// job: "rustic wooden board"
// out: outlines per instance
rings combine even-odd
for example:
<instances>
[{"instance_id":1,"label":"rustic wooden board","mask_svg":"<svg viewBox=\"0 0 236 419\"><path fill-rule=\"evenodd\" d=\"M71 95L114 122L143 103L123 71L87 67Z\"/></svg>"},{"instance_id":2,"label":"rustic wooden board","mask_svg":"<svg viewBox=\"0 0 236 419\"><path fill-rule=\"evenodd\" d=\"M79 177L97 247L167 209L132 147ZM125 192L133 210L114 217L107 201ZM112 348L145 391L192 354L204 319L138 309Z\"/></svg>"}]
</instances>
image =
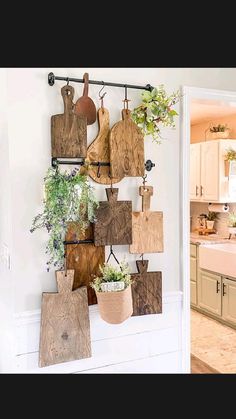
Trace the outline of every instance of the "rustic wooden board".
<instances>
[{"instance_id":1,"label":"rustic wooden board","mask_svg":"<svg viewBox=\"0 0 236 419\"><path fill-rule=\"evenodd\" d=\"M40 336L39 361L39 366L42 367L63 362L79 359L91 357L90 325L87 298L87 291L86 287L82 287L72 292L73 277L74 273L73 270L67 270L67 277L65 271L56 271L56 277L58 289L58 293L42 293L41 321Z\"/></svg>"},{"instance_id":2,"label":"rustic wooden board","mask_svg":"<svg viewBox=\"0 0 236 419\"><path fill-rule=\"evenodd\" d=\"M132 201L117 201L118 193L119 188L106 188L106 192L108 201L103 201L99 202L99 206L96 212L96 221L94 225L94 238L95 246L104 245L117 245L128 244L132 243Z\"/></svg>"},{"instance_id":3,"label":"rustic wooden board","mask_svg":"<svg viewBox=\"0 0 236 419\"><path fill-rule=\"evenodd\" d=\"M51 149L52 157L86 157L87 149L87 127L86 118L82 115L77 115L73 113L73 105L74 89L71 85L62 86L61 92L64 103L64 114L59 114L51 116Z\"/></svg>"},{"instance_id":4,"label":"rustic wooden board","mask_svg":"<svg viewBox=\"0 0 236 419\"><path fill-rule=\"evenodd\" d=\"M133 305L133 316L138 316L142 315L162 313L162 272L147 272L148 264L148 260L144 260L142 261L136 261L138 272L137 274L131 274L131 277L134 282L133 282L131 287L132 291Z\"/></svg>"},{"instance_id":5,"label":"rustic wooden board","mask_svg":"<svg viewBox=\"0 0 236 419\"><path fill-rule=\"evenodd\" d=\"M110 130L109 119L109 114L108 110L104 108L100 108L97 113L98 117L99 131L97 136L93 142L89 146L87 152L87 159L91 162L110 162L109 137ZM97 176L98 170L97 166L93 166L89 169L88 173L93 180L98 183L103 184L111 184L111 179L109 175L110 171L109 166L100 166L100 177ZM116 178L112 178L112 183L114 184L119 182L124 176L121 176Z\"/></svg>"},{"instance_id":6,"label":"rustic wooden board","mask_svg":"<svg viewBox=\"0 0 236 419\"><path fill-rule=\"evenodd\" d=\"M122 109L122 116L123 120L118 122L111 128L109 141L110 147L111 173L112 177L119 178L125 176L143 176L145 167L144 156L144 138L140 129L131 119L130 114L131 112L127 109Z\"/></svg>"},{"instance_id":7,"label":"rustic wooden board","mask_svg":"<svg viewBox=\"0 0 236 419\"><path fill-rule=\"evenodd\" d=\"M87 121L87 125L89 125L93 124L96 120L96 108L94 103L90 97L88 97L89 81L89 75L88 73L84 73L83 77L84 83L83 96L78 99L75 105L74 110L76 114L85 116Z\"/></svg>"},{"instance_id":8,"label":"rustic wooden board","mask_svg":"<svg viewBox=\"0 0 236 419\"><path fill-rule=\"evenodd\" d=\"M99 268L99 265L103 265L105 261L105 246L95 246L94 244L86 243L87 244L69 245L66 246L66 257L67 269L72 269L75 271L74 276L73 290L79 287L83 286L87 286L88 301L88 305L97 304L97 300L95 291L90 287L90 283L93 279L93 275L97 276L101 275ZM92 239L94 238L92 225L87 229L84 235L79 235L75 234L75 229L74 224L70 224L66 237L67 241L77 240Z\"/></svg>"},{"instance_id":9,"label":"rustic wooden board","mask_svg":"<svg viewBox=\"0 0 236 419\"><path fill-rule=\"evenodd\" d=\"M130 253L151 253L162 252L164 251L163 240L163 213L159 211L150 211L150 198L153 194L153 187L149 186L141 186L139 189L139 193L142 197L142 212L132 212L132 226L133 240L130 246Z\"/></svg>"}]
</instances>

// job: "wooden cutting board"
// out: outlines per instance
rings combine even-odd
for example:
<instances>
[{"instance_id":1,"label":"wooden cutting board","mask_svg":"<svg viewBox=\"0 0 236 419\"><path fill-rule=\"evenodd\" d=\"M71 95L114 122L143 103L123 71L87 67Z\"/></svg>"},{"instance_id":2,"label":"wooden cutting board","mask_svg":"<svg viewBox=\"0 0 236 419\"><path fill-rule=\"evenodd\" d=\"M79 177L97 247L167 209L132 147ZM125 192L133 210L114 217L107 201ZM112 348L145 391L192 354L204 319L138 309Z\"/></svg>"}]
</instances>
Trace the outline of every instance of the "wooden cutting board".
<instances>
[{"instance_id":1,"label":"wooden cutting board","mask_svg":"<svg viewBox=\"0 0 236 419\"><path fill-rule=\"evenodd\" d=\"M44 367L50 365L68 361L91 357L90 325L87 298L87 291L86 287L82 287L72 292L73 278L74 274L73 270L67 270L67 277L65 271L56 271L56 277L58 289L58 293L42 293L41 321L39 357L39 366Z\"/></svg>"},{"instance_id":2,"label":"wooden cutting board","mask_svg":"<svg viewBox=\"0 0 236 419\"><path fill-rule=\"evenodd\" d=\"M142 315L162 313L162 272L147 272L148 266L148 260L144 260L142 261L136 261L138 271L139 272L135 274L131 274L131 277L134 282L133 282L131 287L132 291L133 307L133 316L138 316Z\"/></svg>"},{"instance_id":3,"label":"wooden cutting board","mask_svg":"<svg viewBox=\"0 0 236 419\"><path fill-rule=\"evenodd\" d=\"M150 199L153 194L153 186L140 186L139 189L139 193L142 198L142 212L132 212L132 224L133 240L130 246L130 253L148 253L163 252L163 213L159 211L150 211Z\"/></svg>"},{"instance_id":4,"label":"wooden cutting board","mask_svg":"<svg viewBox=\"0 0 236 419\"><path fill-rule=\"evenodd\" d=\"M118 122L111 128L109 141L110 147L111 173L112 177L119 178L125 176L144 176L145 165L144 158L144 138L140 129L132 120L130 114L132 113L127 109L122 109L122 116L123 120Z\"/></svg>"},{"instance_id":5,"label":"wooden cutting board","mask_svg":"<svg viewBox=\"0 0 236 419\"><path fill-rule=\"evenodd\" d=\"M89 146L87 152L87 159L91 162L110 162L109 137L110 130L109 119L109 114L108 110L104 108L100 108L97 113L98 119L99 131L97 136L93 142ZM111 184L111 179L109 175L110 171L110 166L100 166L100 177L97 176L98 170L97 166L93 166L89 169L88 173L93 180L98 183L103 184ZM121 176L116 178L112 178L112 182L113 184L118 182L125 176Z\"/></svg>"},{"instance_id":6,"label":"wooden cutting board","mask_svg":"<svg viewBox=\"0 0 236 419\"><path fill-rule=\"evenodd\" d=\"M67 245L66 248L66 257L67 269L74 269L74 277L73 290L79 287L83 286L87 286L88 302L89 305L97 304L97 300L95 291L90 287L90 283L93 279L93 275L98 276L102 275L101 274L99 269L99 265L103 265L105 261L105 246L96 246L92 243L85 243L87 244ZM79 235L75 234L75 228L73 224L71 224L68 229L66 237L66 241L79 240L92 239L94 238L92 225L87 229L84 235Z\"/></svg>"},{"instance_id":7,"label":"wooden cutting board","mask_svg":"<svg viewBox=\"0 0 236 419\"><path fill-rule=\"evenodd\" d=\"M51 116L51 149L52 157L65 157L69 158L86 157L87 149L87 127L86 118L82 115L77 115L73 113L73 106L74 89L71 85L62 86L61 92L64 103L64 114L59 114Z\"/></svg>"},{"instance_id":8,"label":"wooden cutting board","mask_svg":"<svg viewBox=\"0 0 236 419\"><path fill-rule=\"evenodd\" d=\"M132 201L117 201L118 194L119 188L106 188L106 193L108 201L103 201L99 202L99 206L96 212L96 221L94 225L94 240L95 246L104 245L117 245L128 244L132 243Z\"/></svg>"}]
</instances>

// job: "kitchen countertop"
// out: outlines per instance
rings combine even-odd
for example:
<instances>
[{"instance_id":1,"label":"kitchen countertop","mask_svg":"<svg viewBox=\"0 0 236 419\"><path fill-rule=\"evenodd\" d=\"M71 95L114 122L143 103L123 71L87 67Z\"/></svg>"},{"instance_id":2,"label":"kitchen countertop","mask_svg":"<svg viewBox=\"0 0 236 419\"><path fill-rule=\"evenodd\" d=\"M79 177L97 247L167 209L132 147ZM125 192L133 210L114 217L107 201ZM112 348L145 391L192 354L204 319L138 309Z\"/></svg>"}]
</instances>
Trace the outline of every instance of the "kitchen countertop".
<instances>
[{"instance_id":1,"label":"kitchen countertop","mask_svg":"<svg viewBox=\"0 0 236 419\"><path fill-rule=\"evenodd\" d=\"M224 237L220 236L217 234L213 234L206 236L200 235L197 233L192 233L194 232L190 233L190 243L193 244L199 244L197 245L206 244L219 244L228 242L229 243L236 243L236 239L235 238L231 238L229 241L228 237Z\"/></svg>"}]
</instances>

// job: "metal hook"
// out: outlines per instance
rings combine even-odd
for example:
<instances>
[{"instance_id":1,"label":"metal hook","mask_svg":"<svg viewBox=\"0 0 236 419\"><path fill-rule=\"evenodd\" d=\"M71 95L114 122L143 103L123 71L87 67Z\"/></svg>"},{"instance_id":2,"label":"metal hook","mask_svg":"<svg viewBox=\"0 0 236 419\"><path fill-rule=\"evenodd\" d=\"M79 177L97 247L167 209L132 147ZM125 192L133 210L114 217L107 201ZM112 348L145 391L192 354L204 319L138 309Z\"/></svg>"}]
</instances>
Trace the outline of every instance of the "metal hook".
<instances>
[{"instance_id":1,"label":"metal hook","mask_svg":"<svg viewBox=\"0 0 236 419\"><path fill-rule=\"evenodd\" d=\"M144 267L144 254L143 252L140 256L140 257L142 260L142 264Z\"/></svg>"},{"instance_id":2,"label":"metal hook","mask_svg":"<svg viewBox=\"0 0 236 419\"><path fill-rule=\"evenodd\" d=\"M69 85L69 77L67 77L67 85Z\"/></svg>"},{"instance_id":3,"label":"metal hook","mask_svg":"<svg viewBox=\"0 0 236 419\"><path fill-rule=\"evenodd\" d=\"M128 102L130 101L127 97L127 85L125 85L125 99L123 100L124 104L124 110L126 107L126 111L128 111Z\"/></svg>"},{"instance_id":4,"label":"metal hook","mask_svg":"<svg viewBox=\"0 0 236 419\"><path fill-rule=\"evenodd\" d=\"M101 93L105 86L105 84L102 80L103 85L99 92L99 97L101 101L101 106L102 110L104 107L103 103L103 99L107 92L104 92L102 96Z\"/></svg>"},{"instance_id":5,"label":"metal hook","mask_svg":"<svg viewBox=\"0 0 236 419\"><path fill-rule=\"evenodd\" d=\"M101 166L99 161L98 163L97 176L99 179L101 175L100 174L100 168Z\"/></svg>"}]
</instances>

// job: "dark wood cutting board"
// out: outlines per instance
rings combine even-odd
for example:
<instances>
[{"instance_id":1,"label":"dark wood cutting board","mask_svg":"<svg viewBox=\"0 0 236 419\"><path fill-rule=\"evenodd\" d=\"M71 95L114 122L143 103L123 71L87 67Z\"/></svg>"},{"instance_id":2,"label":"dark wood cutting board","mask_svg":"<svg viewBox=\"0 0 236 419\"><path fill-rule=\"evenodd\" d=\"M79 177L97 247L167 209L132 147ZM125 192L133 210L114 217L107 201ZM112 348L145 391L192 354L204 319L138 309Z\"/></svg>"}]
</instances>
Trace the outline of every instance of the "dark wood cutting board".
<instances>
[{"instance_id":1,"label":"dark wood cutting board","mask_svg":"<svg viewBox=\"0 0 236 419\"><path fill-rule=\"evenodd\" d=\"M52 157L74 158L81 157L86 157L87 151L87 127L86 118L82 115L77 115L73 113L73 106L74 89L71 85L62 86L61 92L64 103L64 114L59 114L51 116L51 151Z\"/></svg>"},{"instance_id":2,"label":"dark wood cutting board","mask_svg":"<svg viewBox=\"0 0 236 419\"><path fill-rule=\"evenodd\" d=\"M106 245L117 245L128 244L132 243L132 201L117 201L118 193L119 188L106 188L106 193L108 201L103 201L99 202L99 206L96 212L96 221L94 225L94 240L95 246Z\"/></svg>"},{"instance_id":3,"label":"dark wood cutting board","mask_svg":"<svg viewBox=\"0 0 236 419\"><path fill-rule=\"evenodd\" d=\"M73 277L74 275L74 270L67 270L67 275L65 271L56 271L56 277L58 289L58 293L42 293L41 320L39 356L39 366L44 367L50 365L68 361L91 357L90 325L87 298L87 291L86 287L82 287L72 292Z\"/></svg>"},{"instance_id":4,"label":"dark wood cutting board","mask_svg":"<svg viewBox=\"0 0 236 419\"><path fill-rule=\"evenodd\" d=\"M133 282L131 287L132 291L133 307L133 316L138 316L142 315L162 313L162 272L147 272L148 266L148 260L144 260L142 261L136 261L138 272L137 274L131 274L131 277L134 282Z\"/></svg>"},{"instance_id":5,"label":"dark wood cutting board","mask_svg":"<svg viewBox=\"0 0 236 419\"><path fill-rule=\"evenodd\" d=\"M130 253L148 253L163 252L164 249L163 244L163 213L159 211L150 211L150 199L153 194L153 186L140 186L139 189L139 193L142 198L142 212L132 212L132 226L133 240L130 246Z\"/></svg>"},{"instance_id":6,"label":"dark wood cutting board","mask_svg":"<svg viewBox=\"0 0 236 419\"><path fill-rule=\"evenodd\" d=\"M133 177L138 176L144 176L145 165L144 158L144 138L140 129L132 120L130 116L131 112L127 109L122 109L122 120L118 122L111 128L109 141L110 147L111 173L112 177L119 178L125 176L129 176Z\"/></svg>"},{"instance_id":7,"label":"dark wood cutting board","mask_svg":"<svg viewBox=\"0 0 236 419\"><path fill-rule=\"evenodd\" d=\"M97 136L93 142L89 146L87 152L87 159L91 162L106 162L110 163L109 137L110 131L109 118L109 114L108 110L104 108L100 108L98 111L98 117L99 131ZM100 177L97 176L98 172L98 168L95 166L91 166L88 172L89 176L96 182L102 184L111 184L111 179L109 175L110 171L110 166L100 166ZM123 176L116 178L112 178L112 183L114 184L120 181L123 177Z\"/></svg>"},{"instance_id":8,"label":"dark wood cutting board","mask_svg":"<svg viewBox=\"0 0 236 419\"><path fill-rule=\"evenodd\" d=\"M96 246L92 243L80 244L75 245L66 245L66 259L67 269L72 269L75 271L74 276L73 290L79 287L83 286L87 286L88 302L89 305L97 304L97 300L95 291L90 287L90 283L93 279L93 275L97 276L101 275L99 268L100 264L102 266L105 261L105 246ZM75 232L75 228L73 222L68 228L66 239L68 241L78 240L93 239L94 238L92 225L87 229L84 235L77 235Z\"/></svg>"}]
</instances>

